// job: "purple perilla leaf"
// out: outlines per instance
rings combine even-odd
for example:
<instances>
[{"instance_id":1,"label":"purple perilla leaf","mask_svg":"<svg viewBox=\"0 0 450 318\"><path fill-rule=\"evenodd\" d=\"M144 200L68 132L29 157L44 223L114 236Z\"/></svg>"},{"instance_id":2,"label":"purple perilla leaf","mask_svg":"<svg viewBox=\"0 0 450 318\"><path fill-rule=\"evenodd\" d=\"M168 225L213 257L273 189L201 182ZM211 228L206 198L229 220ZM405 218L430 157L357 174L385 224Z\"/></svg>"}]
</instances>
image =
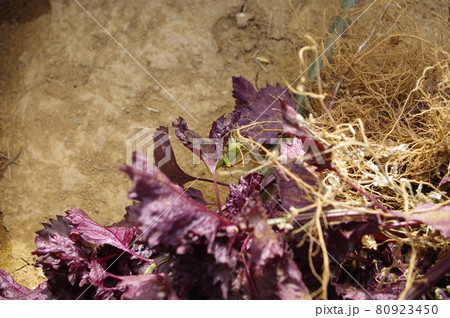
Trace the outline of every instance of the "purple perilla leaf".
<instances>
[{"instance_id":1,"label":"purple perilla leaf","mask_svg":"<svg viewBox=\"0 0 450 318\"><path fill-rule=\"evenodd\" d=\"M202 193L200 190L190 187L185 190L185 194L197 202L203 205L214 205L213 203L209 203L205 201Z\"/></svg>"},{"instance_id":2,"label":"purple perilla leaf","mask_svg":"<svg viewBox=\"0 0 450 318\"><path fill-rule=\"evenodd\" d=\"M76 235L81 237L86 241L92 244L99 246L106 244L110 245L127 252L145 261L151 261L132 251L128 246L132 241L136 233L136 228L132 227L121 227L117 226L105 227L100 225L91 219L87 214L80 210L73 208L67 216L67 218L73 228L70 232L70 235Z\"/></svg>"},{"instance_id":3,"label":"purple perilla leaf","mask_svg":"<svg viewBox=\"0 0 450 318\"><path fill-rule=\"evenodd\" d=\"M247 130L242 130L242 134L250 138L257 140L265 140L270 143L270 139L278 137L279 132L275 131L264 131L264 129L277 130L281 130L282 113L278 99L283 99L289 105L295 108L296 103L290 94L287 88L282 87L279 83L274 86L268 85L258 92L249 81L242 77L233 77L233 95L236 100L235 109L240 112L240 118L237 126L243 126L254 123L259 123L259 125Z\"/></svg>"},{"instance_id":4,"label":"purple perilla leaf","mask_svg":"<svg viewBox=\"0 0 450 318\"><path fill-rule=\"evenodd\" d=\"M287 139L281 139L280 148L280 162L283 166L306 184L312 187L316 187L319 181L319 176L314 166L307 166L301 161L305 153L302 140L296 137ZM287 210L291 207L302 208L311 204L314 199L306 194L309 193L294 180L290 177L286 175L279 166L276 170L275 175L277 180L276 184L282 207Z\"/></svg>"},{"instance_id":5,"label":"purple perilla leaf","mask_svg":"<svg viewBox=\"0 0 450 318\"><path fill-rule=\"evenodd\" d=\"M287 176L279 167L275 173L277 180L277 184L278 194L281 200L282 207L288 211L291 207L302 208L311 204L313 200L312 197L307 195L307 191L299 186L296 181ZM308 185L312 187L316 187L319 181L319 177L312 167L306 167L301 163L292 162L283 166Z\"/></svg>"},{"instance_id":6,"label":"purple perilla leaf","mask_svg":"<svg viewBox=\"0 0 450 318\"><path fill-rule=\"evenodd\" d=\"M211 180L194 177L184 172L179 166L172 148L168 133L168 127L160 126L154 134L153 137L154 144L153 145L154 149L153 149L155 164L171 181L182 187L189 181L197 180L209 182L214 182ZM186 194L198 202L205 205L212 205L211 203L207 203L204 199L201 191L191 187L187 189Z\"/></svg>"},{"instance_id":7,"label":"purple perilla leaf","mask_svg":"<svg viewBox=\"0 0 450 318\"><path fill-rule=\"evenodd\" d=\"M233 220L236 216L240 214L242 209L252 193L261 191L261 183L264 179L264 175L257 173L250 173L244 178L240 176L239 184L229 184L230 192L227 198L225 206L225 217L230 220Z\"/></svg>"},{"instance_id":8,"label":"purple perilla leaf","mask_svg":"<svg viewBox=\"0 0 450 318\"><path fill-rule=\"evenodd\" d=\"M117 282L113 284L105 281L116 276L106 271L108 262L115 259L117 264L122 264L114 268L119 275L132 275L131 268L139 272L141 271L138 265L144 266L148 263L140 260L132 259L132 255L145 259L135 252L131 251L126 247L133 240L137 228L113 226L104 227L94 222L81 210L73 209L66 217L58 216L57 220L50 220L52 224L44 224L44 229L37 232L36 243L37 249L32 253L39 257L35 265L41 267L47 279L48 288L52 298L57 299L108 299L112 297L119 297L125 289L120 290L114 287ZM123 253L124 249L127 253Z\"/></svg>"},{"instance_id":9,"label":"purple perilla leaf","mask_svg":"<svg viewBox=\"0 0 450 318\"><path fill-rule=\"evenodd\" d=\"M35 232L39 235L35 238L35 242L37 249L31 253L38 256L36 266L41 267L48 280L47 283L55 299L75 299L82 294L84 285L88 284L90 268L91 256L94 252L94 248L79 240L72 240L69 236L70 227L68 219L58 216L58 220L51 220L51 224L44 224L45 229Z\"/></svg>"},{"instance_id":10,"label":"purple perilla leaf","mask_svg":"<svg viewBox=\"0 0 450 318\"><path fill-rule=\"evenodd\" d=\"M171 123L175 129L175 133L179 140L198 157L205 163L211 172L215 170L216 165L220 158L223 149L223 145L221 140L213 141L204 139L198 134L194 131L189 129L186 121L181 117L177 118L177 123Z\"/></svg>"},{"instance_id":11,"label":"purple perilla leaf","mask_svg":"<svg viewBox=\"0 0 450 318\"><path fill-rule=\"evenodd\" d=\"M240 111L235 110L229 114L227 120L223 114L220 118L213 122L210 131L209 138L213 139L216 138L223 138L223 145L227 144L229 136L229 132L237 127L237 123L240 116Z\"/></svg>"},{"instance_id":12,"label":"purple perilla leaf","mask_svg":"<svg viewBox=\"0 0 450 318\"><path fill-rule=\"evenodd\" d=\"M168 131L168 127L164 126L160 126L153 135L153 149L155 164L171 181L181 186L188 182L196 179L195 177L191 176L186 173L180 168L178 164L169 139Z\"/></svg>"},{"instance_id":13,"label":"purple perilla leaf","mask_svg":"<svg viewBox=\"0 0 450 318\"><path fill-rule=\"evenodd\" d=\"M302 140L296 137L292 137L294 138L285 139L287 138L281 139L280 148L280 160L281 162L285 162L295 160L301 162L301 159L305 156L305 152L303 148L303 144Z\"/></svg>"},{"instance_id":14,"label":"purple perilla leaf","mask_svg":"<svg viewBox=\"0 0 450 318\"><path fill-rule=\"evenodd\" d=\"M84 245L80 242L70 238L65 226L69 224L68 219L62 217L58 217L59 221L51 220L52 225L44 224L45 229L36 232L38 235L35 240L37 248L32 254L42 257L36 261L36 265L43 268L44 272L49 279L53 278L54 271L58 271L62 267L66 267L70 275L67 275L67 280L73 285L77 281L81 280L86 274L89 262L89 255L95 250L90 246ZM58 225L53 227L54 223Z\"/></svg>"},{"instance_id":15,"label":"purple perilla leaf","mask_svg":"<svg viewBox=\"0 0 450 318\"><path fill-rule=\"evenodd\" d=\"M227 142L229 137L229 133L233 128L235 123L239 116L239 111L233 111L229 116L228 122L223 115L214 122L213 122L208 139L203 138L194 131L189 129L185 120L181 117L178 118L177 123L171 123L175 129L175 133L181 142L206 164L212 175L214 183L217 205L219 209L221 208L220 199L216 176L216 167L222 156L223 147Z\"/></svg>"},{"instance_id":16,"label":"purple perilla leaf","mask_svg":"<svg viewBox=\"0 0 450 318\"><path fill-rule=\"evenodd\" d=\"M17 283L9 274L4 271L0 269L0 300L41 300L52 299L51 294L45 282L41 284L33 290L28 289L28 288Z\"/></svg>"},{"instance_id":17,"label":"purple perilla leaf","mask_svg":"<svg viewBox=\"0 0 450 318\"><path fill-rule=\"evenodd\" d=\"M448 171L446 175L442 178L438 186L438 189L442 191L449 191L450 193L450 163L448 166Z\"/></svg>"},{"instance_id":18,"label":"purple perilla leaf","mask_svg":"<svg viewBox=\"0 0 450 318\"><path fill-rule=\"evenodd\" d=\"M328 151L331 147L327 146L315 137L313 132L308 128L302 125L300 119L301 115L296 112L295 109L284 100L280 98L280 102L282 111L282 123L283 131L288 135L294 136L302 140L305 154L305 162L316 167L319 172L325 169L335 170L332 161L332 153Z\"/></svg>"},{"instance_id":19,"label":"purple perilla leaf","mask_svg":"<svg viewBox=\"0 0 450 318\"><path fill-rule=\"evenodd\" d=\"M216 176L216 167L222 155L223 147L223 139L220 138L216 139L210 139L208 140L203 138L194 131L189 129L185 120L181 117L178 118L178 123L173 123L176 135L182 143L204 162L209 169L212 175L214 183L217 207L221 208L220 198Z\"/></svg>"},{"instance_id":20,"label":"purple perilla leaf","mask_svg":"<svg viewBox=\"0 0 450 318\"><path fill-rule=\"evenodd\" d=\"M254 288L253 297L261 299L310 299L310 294L302 279L302 274L293 260L291 253L286 250L287 246L279 233L275 232L267 222L266 212L259 194L253 192L243 212L239 217L237 222L241 230L251 232L247 246L243 246L243 252L244 262L248 264L249 284Z\"/></svg>"},{"instance_id":21,"label":"purple perilla leaf","mask_svg":"<svg viewBox=\"0 0 450 318\"><path fill-rule=\"evenodd\" d=\"M229 133L233 128L239 116L239 112L233 111L229 116L228 122L223 115L217 120L213 122L209 135L209 139L202 138L201 136L194 131L189 129L185 120L181 117L177 118L177 123L172 123L175 129L175 133L179 140L206 164L213 174L222 154L223 147L227 142L229 137Z\"/></svg>"},{"instance_id":22,"label":"purple perilla leaf","mask_svg":"<svg viewBox=\"0 0 450 318\"><path fill-rule=\"evenodd\" d=\"M443 177L438 186L439 190L444 191L449 191L450 189L450 177Z\"/></svg>"},{"instance_id":23,"label":"purple perilla leaf","mask_svg":"<svg viewBox=\"0 0 450 318\"><path fill-rule=\"evenodd\" d=\"M153 173L149 174L133 166L125 166L120 169L128 174L132 181L132 187L129 191L128 197L132 200L137 201L137 203L127 208L128 212L128 218L136 220L142 231L143 238L147 240L149 247L153 247L161 244L177 248L183 246L189 239L185 236L190 233L205 237L209 240L212 240L218 227L233 225L231 223L217 214L190 198L186 196L182 188L174 184L157 168L153 166ZM142 161L147 164L145 156L139 153L133 153L133 162Z\"/></svg>"},{"instance_id":24,"label":"purple perilla leaf","mask_svg":"<svg viewBox=\"0 0 450 318\"><path fill-rule=\"evenodd\" d=\"M118 299L127 300L131 299L136 300L152 300L179 299L172 289L169 279L166 274L144 274L123 276L119 276L109 273L104 270L104 267L97 262L93 262L91 266L91 271L89 277L91 283L96 289L95 299Z\"/></svg>"},{"instance_id":25,"label":"purple perilla leaf","mask_svg":"<svg viewBox=\"0 0 450 318\"><path fill-rule=\"evenodd\" d=\"M124 289L124 292L120 295L120 299L127 300L176 300L179 298L172 289L169 278L164 274L140 274L142 275L128 276L124 276L117 286L120 289Z\"/></svg>"},{"instance_id":26,"label":"purple perilla leaf","mask_svg":"<svg viewBox=\"0 0 450 318\"><path fill-rule=\"evenodd\" d=\"M433 203L424 203L416 206L412 213L398 212L391 211L395 216L403 218L408 221L417 221L429 225L435 229L441 231L442 235L450 238L450 204L439 206Z\"/></svg>"},{"instance_id":27,"label":"purple perilla leaf","mask_svg":"<svg viewBox=\"0 0 450 318\"><path fill-rule=\"evenodd\" d=\"M337 294L341 296L343 299L352 300L396 300L404 288L405 282L400 282L400 283L387 286L378 290L363 290L350 285L338 284L334 284Z\"/></svg>"},{"instance_id":28,"label":"purple perilla leaf","mask_svg":"<svg viewBox=\"0 0 450 318\"><path fill-rule=\"evenodd\" d=\"M138 202L132 206L128 207L128 219L136 220L142 231L142 236L146 241L149 248L156 248L171 255L171 270L177 287L177 291L181 298L208 298L212 297L227 298L233 275L233 269L236 263L236 251L231 248L230 239L234 234L235 225L219 215L185 195L182 188L174 184L160 171L154 166L152 175L134 167L126 166L121 169L129 175L132 180L132 187L129 191L129 198ZM145 158L138 158L141 154L135 152L133 162L145 160Z\"/></svg>"}]
</instances>

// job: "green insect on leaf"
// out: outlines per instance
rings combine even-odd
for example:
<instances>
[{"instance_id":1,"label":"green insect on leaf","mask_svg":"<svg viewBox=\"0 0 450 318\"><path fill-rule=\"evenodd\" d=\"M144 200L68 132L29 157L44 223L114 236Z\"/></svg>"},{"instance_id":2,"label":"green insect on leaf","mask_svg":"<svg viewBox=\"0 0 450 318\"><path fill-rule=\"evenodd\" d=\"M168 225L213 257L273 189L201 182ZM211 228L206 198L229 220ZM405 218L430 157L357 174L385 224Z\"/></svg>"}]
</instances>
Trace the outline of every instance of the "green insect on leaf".
<instances>
[{"instance_id":1,"label":"green insect on leaf","mask_svg":"<svg viewBox=\"0 0 450 318\"><path fill-rule=\"evenodd\" d=\"M237 141L234 137L230 137L228 144L227 150L223 153L221 158L216 168L217 169L221 168L222 166L231 167L231 166L233 162L241 152L240 150L243 145L243 144Z\"/></svg>"}]
</instances>

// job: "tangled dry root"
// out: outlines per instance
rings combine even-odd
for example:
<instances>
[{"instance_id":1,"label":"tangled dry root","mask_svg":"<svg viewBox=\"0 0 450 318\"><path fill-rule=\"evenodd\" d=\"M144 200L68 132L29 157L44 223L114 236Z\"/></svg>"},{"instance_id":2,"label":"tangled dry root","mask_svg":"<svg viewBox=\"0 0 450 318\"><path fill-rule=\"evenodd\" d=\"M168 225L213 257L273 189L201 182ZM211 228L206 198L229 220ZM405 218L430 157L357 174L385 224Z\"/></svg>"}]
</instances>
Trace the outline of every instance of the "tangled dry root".
<instances>
[{"instance_id":1,"label":"tangled dry root","mask_svg":"<svg viewBox=\"0 0 450 318\"><path fill-rule=\"evenodd\" d=\"M407 5L386 1L379 1L362 15L367 8L360 8L352 13L352 19L359 18L337 42L337 46L329 60L323 55L324 66L317 81L301 81L310 95L319 94L323 98L309 98L306 107L322 128L317 133L341 150L334 153L334 160L340 171L371 194L382 199L389 208L407 210L423 200L422 192L436 192L438 183L448 171L450 154L450 55L445 41L450 35L447 21L436 13L432 24L428 23L425 29L416 14ZM323 52L327 41L319 36L306 36L308 46L316 46L316 51ZM345 196L347 200L359 200L340 192L337 196ZM448 199L445 193L437 193L435 197ZM311 60L317 57L312 53ZM327 106L324 111L324 99Z\"/></svg>"}]
</instances>

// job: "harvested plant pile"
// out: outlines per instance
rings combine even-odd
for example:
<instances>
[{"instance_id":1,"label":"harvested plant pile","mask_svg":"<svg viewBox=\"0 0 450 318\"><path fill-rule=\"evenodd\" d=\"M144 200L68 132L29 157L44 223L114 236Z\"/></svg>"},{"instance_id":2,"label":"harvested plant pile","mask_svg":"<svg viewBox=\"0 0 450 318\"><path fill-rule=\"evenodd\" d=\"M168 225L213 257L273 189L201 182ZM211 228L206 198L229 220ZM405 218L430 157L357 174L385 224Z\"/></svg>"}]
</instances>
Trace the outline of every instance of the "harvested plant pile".
<instances>
[{"instance_id":1,"label":"harvested plant pile","mask_svg":"<svg viewBox=\"0 0 450 318\"><path fill-rule=\"evenodd\" d=\"M154 165L139 153L135 153L133 165L121 168L133 181L128 197L136 202L128 208L123 222L107 227L97 224L82 211L74 209L45 225L36 238L38 265L49 279L32 291L19 285L5 272L0 271L0 297L7 298L47 299L213 299L443 299L449 297L450 236L449 159L450 136L449 131L449 56L444 39L448 39L448 23L437 15L434 38L424 37L416 19L405 5L383 1L368 7L355 9L341 18L350 27L344 36L305 34L305 45L300 52L301 77L291 95L286 87L268 85L258 91L243 77L233 77L233 95L236 100L235 111L214 121L207 139L188 128L187 122L181 116L173 125L177 139L203 161L213 180L198 179L180 169L171 148L168 127L161 126L155 134ZM195 184L202 181L209 181L217 202L207 203ZM240 175L238 184L223 184L219 180L224 169ZM306 75L308 66L323 51L322 62ZM226 202L220 202L220 191L228 191Z\"/></svg>"}]
</instances>

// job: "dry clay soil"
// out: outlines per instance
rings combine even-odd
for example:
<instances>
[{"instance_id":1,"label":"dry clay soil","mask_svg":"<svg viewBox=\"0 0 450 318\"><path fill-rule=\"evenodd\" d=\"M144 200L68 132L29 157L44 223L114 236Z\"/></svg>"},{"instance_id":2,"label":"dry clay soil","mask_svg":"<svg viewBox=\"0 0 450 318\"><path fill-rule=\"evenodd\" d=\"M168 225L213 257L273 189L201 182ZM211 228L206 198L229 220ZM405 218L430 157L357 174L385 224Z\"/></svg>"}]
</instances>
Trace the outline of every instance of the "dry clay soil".
<instances>
[{"instance_id":1,"label":"dry clay soil","mask_svg":"<svg viewBox=\"0 0 450 318\"><path fill-rule=\"evenodd\" d=\"M10 273L20 283L33 287L43 280L42 273L33 266L34 232L42 227L41 223L73 207L84 210L97 222L106 225L119 221L124 214L124 207L130 204L127 195L129 180L117 169L127 162L126 140L146 127L153 130L162 125L168 126L179 116L185 117L191 128L206 136L212 121L233 110L231 76L243 76L260 87L287 79L292 81L300 74L296 57L301 37L293 11L306 22L307 28L322 28L324 9L337 1L283 0L233 0L229 1L163 0L106 1L70 0L0 0L0 152L3 166L18 154L17 160L5 169L0 180L0 267ZM175 143L174 147L179 164L193 175L208 177L205 168L198 165L192 166L192 154ZM432 11L446 16L445 1L429 1L426 7L419 1L409 1L423 14L431 16ZM250 20L239 26L235 15L245 11ZM205 185L202 189L208 202L213 202L212 187ZM254 60L256 56L268 58L272 64L261 65Z\"/></svg>"}]
</instances>

